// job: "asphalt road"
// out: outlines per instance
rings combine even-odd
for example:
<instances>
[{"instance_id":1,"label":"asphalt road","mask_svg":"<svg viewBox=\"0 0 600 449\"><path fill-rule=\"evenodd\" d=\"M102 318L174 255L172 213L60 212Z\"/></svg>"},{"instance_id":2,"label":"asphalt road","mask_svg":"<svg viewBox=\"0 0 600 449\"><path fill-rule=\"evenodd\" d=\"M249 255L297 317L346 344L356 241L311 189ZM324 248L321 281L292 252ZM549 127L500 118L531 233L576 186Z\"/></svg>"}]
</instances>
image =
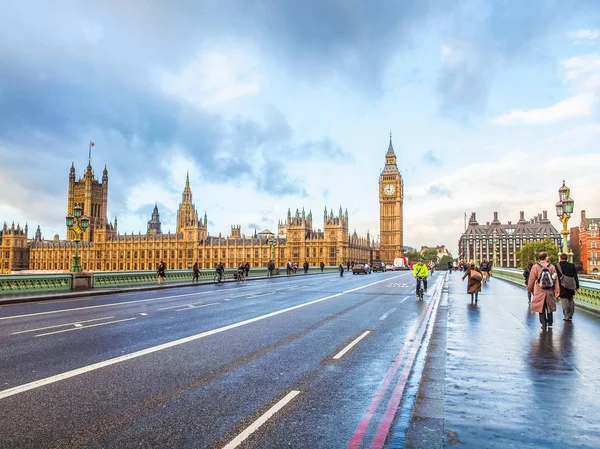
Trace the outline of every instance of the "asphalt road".
<instances>
[{"instance_id":1,"label":"asphalt road","mask_svg":"<svg viewBox=\"0 0 600 449\"><path fill-rule=\"evenodd\" d=\"M424 302L415 301L413 279L410 272L390 272L356 276L331 274L250 281L241 285L214 285L0 306L0 448L126 448L130 447L183 448L339 448L386 447L386 438L394 429L398 407L402 407L402 389L429 318L435 311L435 293L443 279L434 275Z\"/></svg>"}]
</instances>

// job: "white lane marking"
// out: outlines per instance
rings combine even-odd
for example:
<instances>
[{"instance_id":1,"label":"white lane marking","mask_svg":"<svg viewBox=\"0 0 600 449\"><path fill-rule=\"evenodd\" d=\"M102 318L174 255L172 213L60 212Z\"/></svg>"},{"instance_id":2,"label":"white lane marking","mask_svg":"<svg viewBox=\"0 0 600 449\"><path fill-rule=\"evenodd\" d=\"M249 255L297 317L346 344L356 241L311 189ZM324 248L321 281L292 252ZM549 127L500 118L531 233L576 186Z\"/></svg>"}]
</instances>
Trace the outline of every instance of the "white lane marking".
<instances>
[{"instance_id":1,"label":"white lane marking","mask_svg":"<svg viewBox=\"0 0 600 449\"><path fill-rule=\"evenodd\" d=\"M217 302L216 303L212 303L201 305L196 306L190 305L187 307L175 310L176 312L188 310L192 310L194 309L206 307L219 304L221 303Z\"/></svg>"},{"instance_id":2,"label":"white lane marking","mask_svg":"<svg viewBox=\"0 0 600 449\"><path fill-rule=\"evenodd\" d=\"M4 317L0 317L0 321L4 320L36 316L68 312L83 310L87 310L91 309L100 308L130 304L135 303L142 303L151 301L155 301L163 299L168 299L182 297L192 296L196 296L214 293L216 292L206 292L204 293L195 293L176 295L161 297L138 300L127 301L118 303L104 304L99 305L82 307L78 308L66 309L42 312Z\"/></svg>"},{"instance_id":3,"label":"white lane marking","mask_svg":"<svg viewBox=\"0 0 600 449\"><path fill-rule=\"evenodd\" d=\"M337 354L332 358L334 359L339 359L361 340L368 335L371 331L366 331L358 337L342 350Z\"/></svg>"},{"instance_id":4,"label":"white lane marking","mask_svg":"<svg viewBox=\"0 0 600 449\"><path fill-rule=\"evenodd\" d=\"M275 292L269 292L271 293L259 294L250 296L247 298L253 298L267 296L275 294Z\"/></svg>"},{"instance_id":5,"label":"white lane marking","mask_svg":"<svg viewBox=\"0 0 600 449\"><path fill-rule=\"evenodd\" d=\"M37 388L99 369L173 347L197 340L232 329L243 326L275 316L325 301L387 281L388 280L381 280L375 282L328 296L272 312L256 317L190 336L155 346L86 366L34 381L4 390L0 390L0 399L8 397Z\"/></svg>"},{"instance_id":6,"label":"white lane marking","mask_svg":"<svg viewBox=\"0 0 600 449\"><path fill-rule=\"evenodd\" d=\"M83 325L78 323L74 324L74 326L80 328L78 327L83 327Z\"/></svg>"},{"instance_id":7,"label":"white lane marking","mask_svg":"<svg viewBox=\"0 0 600 449\"><path fill-rule=\"evenodd\" d=\"M400 299L400 303L403 303L411 297L408 296L404 297L401 301Z\"/></svg>"},{"instance_id":8,"label":"white lane marking","mask_svg":"<svg viewBox=\"0 0 600 449\"><path fill-rule=\"evenodd\" d=\"M77 326L81 323L85 323L115 318L114 316L110 316L108 317L104 317L100 318L81 321L77 321L72 323L68 323L57 325L49 326L41 328L32 329L15 332L10 334L11 335L15 335L25 333L33 332L50 329L61 327L70 326L72 325Z\"/></svg>"},{"instance_id":9,"label":"white lane marking","mask_svg":"<svg viewBox=\"0 0 600 449\"><path fill-rule=\"evenodd\" d=\"M109 322L104 323L100 323L82 327L78 327L74 328L51 332L40 334L35 335L36 337L40 337L50 335L67 332L78 330L81 330L105 325L112 324L129 321L134 320L136 320L136 318L129 318L127 319L117 320Z\"/></svg>"},{"instance_id":10,"label":"white lane marking","mask_svg":"<svg viewBox=\"0 0 600 449\"><path fill-rule=\"evenodd\" d=\"M145 316L149 315L146 313L140 313L140 315Z\"/></svg>"},{"instance_id":11,"label":"white lane marking","mask_svg":"<svg viewBox=\"0 0 600 449\"><path fill-rule=\"evenodd\" d=\"M223 301L230 301L233 299L229 298L224 298Z\"/></svg>"},{"instance_id":12,"label":"white lane marking","mask_svg":"<svg viewBox=\"0 0 600 449\"><path fill-rule=\"evenodd\" d=\"M379 320L384 320L392 313L396 310L396 308L392 308L379 318Z\"/></svg>"},{"instance_id":13,"label":"white lane marking","mask_svg":"<svg viewBox=\"0 0 600 449\"><path fill-rule=\"evenodd\" d=\"M297 390L292 390L272 407L268 410L228 444L223 447L223 449L233 449L237 447L253 433L257 430L274 415L298 395L301 392Z\"/></svg>"}]
</instances>

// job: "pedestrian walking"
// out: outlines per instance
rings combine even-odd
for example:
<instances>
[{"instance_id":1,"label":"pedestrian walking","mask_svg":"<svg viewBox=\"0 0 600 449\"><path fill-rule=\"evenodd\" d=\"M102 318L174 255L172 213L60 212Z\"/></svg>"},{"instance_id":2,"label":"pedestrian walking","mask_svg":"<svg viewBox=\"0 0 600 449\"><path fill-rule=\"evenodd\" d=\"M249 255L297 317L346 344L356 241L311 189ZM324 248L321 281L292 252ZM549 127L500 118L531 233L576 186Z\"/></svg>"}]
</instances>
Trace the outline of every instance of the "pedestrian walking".
<instances>
[{"instance_id":1,"label":"pedestrian walking","mask_svg":"<svg viewBox=\"0 0 600 449\"><path fill-rule=\"evenodd\" d=\"M286 269L287 275L290 275L292 271L292 265L290 260L288 260L286 265Z\"/></svg>"},{"instance_id":2,"label":"pedestrian walking","mask_svg":"<svg viewBox=\"0 0 600 449\"><path fill-rule=\"evenodd\" d=\"M563 321L571 321L575 310L574 299L575 293L580 287L575 265L572 263L568 262L567 254L563 253L560 256L560 261L556 266L558 273L558 278L560 294L559 295L564 316Z\"/></svg>"},{"instance_id":3,"label":"pedestrian walking","mask_svg":"<svg viewBox=\"0 0 600 449\"><path fill-rule=\"evenodd\" d=\"M305 274L308 273L309 265L307 261L305 260L304 264L303 265L304 272Z\"/></svg>"},{"instance_id":4,"label":"pedestrian walking","mask_svg":"<svg viewBox=\"0 0 600 449\"><path fill-rule=\"evenodd\" d=\"M161 260L158 266L157 271L158 285L162 285L160 284L166 285L165 263Z\"/></svg>"},{"instance_id":5,"label":"pedestrian walking","mask_svg":"<svg viewBox=\"0 0 600 449\"><path fill-rule=\"evenodd\" d=\"M199 269L198 262L196 261L193 266L193 275L192 282L198 282L199 280Z\"/></svg>"},{"instance_id":6,"label":"pedestrian walking","mask_svg":"<svg viewBox=\"0 0 600 449\"><path fill-rule=\"evenodd\" d=\"M268 273L268 277L273 276L273 272L275 267L274 262L271 260L270 260L267 265Z\"/></svg>"},{"instance_id":7,"label":"pedestrian walking","mask_svg":"<svg viewBox=\"0 0 600 449\"><path fill-rule=\"evenodd\" d=\"M449 260L447 264L449 273L452 273L453 266L453 262Z\"/></svg>"},{"instance_id":8,"label":"pedestrian walking","mask_svg":"<svg viewBox=\"0 0 600 449\"><path fill-rule=\"evenodd\" d=\"M533 295L531 306L531 310L539 313L539 318L542 331L553 327L553 314L556 310L556 299L560 293L556 270L554 266L548 263L547 259L548 255L546 252L540 252L538 256L538 262L533 265L529 275L528 284L528 289Z\"/></svg>"},{"instance_id":9,"label":"pedestrian walking","mask_svg":"<svg viewBox=\"0 0 600 449\"><path fill-rule=\"evenodd\" d=\"M465 273L462 278L463 282L465 278L468 278L467 291L471 296L471 303L475 302L476 305L478 301L478 294L481 290L483 275L480 269L475 267L475 262L471 261Z\"/></svg>"},{"instance_id":10,"label":"pedestrian walking","mask_svg":"<svg viewBox=\"0 0 600 449\"><path fill-rule=\"evenodd\" d=\"M320 265L321 272L322 274L324 270L324 266L325 266L323 262L321 260Z\"/></svg>"},{"instance_id":11,"label":"pedestrian walking","mask_svg":"<svg viewBox=\"0 0 600 449\"><path fill-rule=\"evenodd\" d=\"M339 267L340 277L343 277L344 269L344 267L342 263L340 263Z\"/></svg>"},{"instance_id":12,"label":"pedestrian walking","mask_svg":"<svg viewBox=\"0 0 600 449\"><path fill-rule=\"evenodd\" d=\"M527 290L528 296L528 303L531 304L532 294L532 292L529 292L527 288L528 284L528 282L531 270L533 266L533 262L530 261L527 266L528 267L524 270L523 274L525 281L525 286Z\"/></svg>"},{"instance_id":13,"label":"pedestrian walking","mask_svg":"<svg viewBox=\"0 0 600 449\"><path fill-rule=\"evenodd\" d=\"M249 272L250 266L249 262L246 262L244 266L244 274L246 278L249 276Z\"/></svg>"}]
</instances>

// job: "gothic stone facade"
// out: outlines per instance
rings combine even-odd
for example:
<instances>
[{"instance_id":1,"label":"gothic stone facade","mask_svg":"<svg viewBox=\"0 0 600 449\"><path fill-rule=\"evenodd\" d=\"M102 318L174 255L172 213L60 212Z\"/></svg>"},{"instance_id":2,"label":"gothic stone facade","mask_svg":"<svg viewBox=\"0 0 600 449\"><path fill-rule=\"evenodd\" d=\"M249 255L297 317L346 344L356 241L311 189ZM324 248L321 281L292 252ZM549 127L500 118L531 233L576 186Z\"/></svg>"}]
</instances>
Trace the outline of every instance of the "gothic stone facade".
<instances>
[{"instance_id":1,"label":"gothic stone facade","mask_svg":"<svg viewBox=\"0 0 600 449\"><path fill-rule=\"evenodd\" d=\"M396 156L393 147L390 134L390 140L388 149L385 160L385 165L380 175L379 180L380 220L380 256L381 260L387 263L392 263L396 257L402 255L403 243L403 211L404 185L402 177L398 169Z\"/></svg>"},{"instance_id":2,"label":"gothic stone facade","mask_svg":"<svg viewBox=\"0 0 600 449\"><path fill-rule=\"evenodd\" d=\"M189 269L197 260L201 268L213 268L220 262L231 269L246 261L253 267L264 267L272 257L270 239L275 238L274 259L277 266L284 266L288 260L301 265L306 261L313 267L322 262L329 266L350 261L370 263L378 257L375 243L368 234L364 237L349 233L348 212L335 215L325 210L322 229L313 230L311 213L297 212L293 216L288 209L287 219L279 221L277 236L267 230L248 237L242 234L240 226L232 226L229 237L208 235L207 214L200 218L193 202L188 175L177 214L176 233L162 233L157 205L154 209L145 234L119 234L117 219L110 223L107 218L108 172L105 166L101 182L95 179L92 168L89 164L80 181L75 180L75 166L70 168L67 212L72 214L76 204L82 205L84 214L90 217L90 227L83 235L79 246L83 270L91 271L154 270L162 259L169 269ZM57 235L53 240L44 240L39 229L34 238L28 238L28 229L5 225L0 233L0 274L24 270L69 270L74 247L73 235L67 234L67 240L60 240Z\"/></svg>"},{"instance_id":3,"label":"gothic stone facade","mask_svg":"<svg viewBox=\"0 0 600 449\"><path fill-rule=\"evenodd\" d=\"M459 260L463 262L474 261L478 264L482 259L492 260L496 258L498 266L514 268L519 267L520 262L516 254L527 243L535 241L541 241L547 238L560 248L561 243L561 237L559 233L547 217L546 211L527 221L524 217L524 212L520 211L520 220L513 224L510 220L507 224L502 224L498 218L498 213L494 211L494 220L483 225L479 224L476 219L476 213L472 213L466 230L460 238L459 243Z\"/></svg>"}]
</instances>

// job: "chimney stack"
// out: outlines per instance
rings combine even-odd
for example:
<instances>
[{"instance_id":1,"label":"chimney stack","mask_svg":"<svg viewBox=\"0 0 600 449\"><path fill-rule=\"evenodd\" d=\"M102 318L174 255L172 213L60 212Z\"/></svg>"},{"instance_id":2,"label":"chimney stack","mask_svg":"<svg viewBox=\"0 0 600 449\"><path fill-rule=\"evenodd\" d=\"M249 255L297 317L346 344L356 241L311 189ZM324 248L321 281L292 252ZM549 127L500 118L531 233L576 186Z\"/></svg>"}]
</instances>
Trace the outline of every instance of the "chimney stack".
<instances>
[{"instance_id":1,"label":"chimney stack","mask_svg":"<svg viewBox=\"0 0 600 449\"><path fill-rule=\"evenodd\" d=\"M581 210L581 218L582 224L586 219L586 214L585 210Z\"/></svg>"},{"instance_id":2,"label":"chimney stack","mask_svg":"<svg viewBox=\"0 0 600 449\"><path fill-rule=\"evenodd\" d=\"M543 212L543 219L545 220L549 219L547 217L547 212L545 209Z\"/></svg>"},{"instance_id":3,"label":"chimney stack","mask_svg":"<svg viewBox=\"0 0 600 449\"><path fill-rule=\"evenodd\" d=\"M520 220L525 220L524 217L524 211L520 211Z\"/></svg>"}]
</instances>

